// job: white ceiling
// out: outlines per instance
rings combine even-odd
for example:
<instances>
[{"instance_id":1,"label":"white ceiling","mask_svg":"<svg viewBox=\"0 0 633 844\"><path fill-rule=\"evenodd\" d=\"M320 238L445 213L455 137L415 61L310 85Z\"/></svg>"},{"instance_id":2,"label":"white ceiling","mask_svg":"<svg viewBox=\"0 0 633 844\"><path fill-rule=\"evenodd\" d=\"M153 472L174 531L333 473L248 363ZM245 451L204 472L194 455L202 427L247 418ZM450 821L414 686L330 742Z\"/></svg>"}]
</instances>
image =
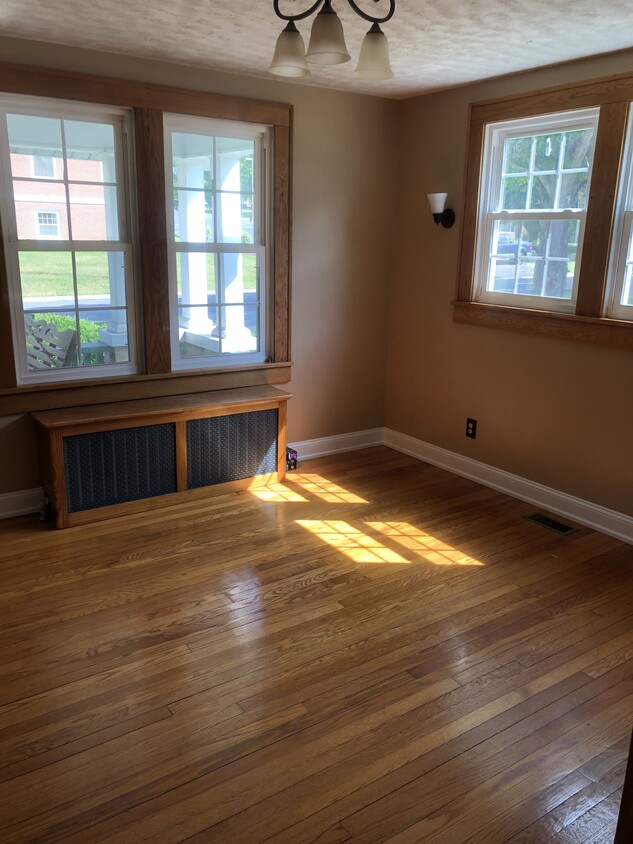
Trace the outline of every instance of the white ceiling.
<instances>
[{"instance_id":1,"label":"white ceiling","mask_svg":"<svg viewBox=\"0 0 633 844\"><path fill-rule=\"evenodd\" d=\"M356 80L352 71L367 24L353 13L345 0L332 0L343 22L352 62L332 68L315 68L310 76L297 83L399 98L530 68L633 46L633 4L622 0L477 0L397 0L395 17L383 27L389 39L395 79L377 83ZM218 69L248 75L265 76L282 23L274 14L270 0L71 0L2 0L0 7L0 34ZM387 0L356 0L362 9L377 15L386 13ZM309 9L310 0L282 0L281 9L287 13ZM299 26L307 41L309 22Z\"/></svg>"}]
</instances>

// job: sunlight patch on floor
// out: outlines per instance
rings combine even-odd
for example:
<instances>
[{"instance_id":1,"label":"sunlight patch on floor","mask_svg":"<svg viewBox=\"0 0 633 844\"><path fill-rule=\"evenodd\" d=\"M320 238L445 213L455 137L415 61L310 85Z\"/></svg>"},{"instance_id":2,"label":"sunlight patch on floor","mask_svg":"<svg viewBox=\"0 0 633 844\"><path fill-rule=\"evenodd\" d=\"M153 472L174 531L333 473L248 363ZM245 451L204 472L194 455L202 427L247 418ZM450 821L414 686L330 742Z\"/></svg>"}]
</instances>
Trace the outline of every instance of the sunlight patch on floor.
<instances>
[{"instance_id":1,"label":"sunlight patch on floor","mask_svg":"<svg viewBox=\"0 0 633 844\"><path fill-rule=\"evenodd\" d=\"M331 503L341 502L346 503L355 503L364 504L369 502L336 484L317 474L311 473L299 473L293 472L287 478L287 483L299 486L305 494L313 495L324 501Z\"/></svg>"},{"instance_id":2,"label":"sunlight patch on floor","mask_svg":"<svg viewBox=\"0 0 633 844\"><path fill-rule=\"evenodd\" d=\"M325 521L319 520L297 520L297 524L305 528L320 539L343 553L357 563L385 563L408 564L410 563L399 554L381 543L377 537L371 537L344 521L332 520Z\"/></svg>"},{"instance_id":3,"label":"sunlight patch on floor","mask_svg":"<svg viewBox=\"0 0 633 844\"><path fill-rule=\"evenodd\" d=\"M265 486L255 487L250 488L251 493L261 500L274 503L293 502L308 503L307 499L294 490L282 483L276 483Z\"/></svg>"},{"instance_id":4,"label":"sunlight patch on floor","mask_svg":"<svg viewBox=\"0 0 633 844\"><path fill-rule=\"evenodd\" d=\"M368 526L386 537L436 565L484 566L484 564L438 539L406 522L366 522Z\"/></svg>"},{"instance_id":5,"label":"sunlight patch on floor","mask_svg":"<svg viewBox=\"0 0 633 844\"><path fill-rule=\"evenodd\" d=\"M292 472L283 483L269 483L263 484L256 478L249 488L250 492L262 501L276 503L307 503L312 499L317 498L328 503L366 504L366 500L338 485L317 474L311 473L307 474Z\"/></svg>"},{"instance_id":6,"label":"sunlight patch on floor","mask_svg":"<svg viewBox=\"0 0 633 844\"><path fill-rule=\"evenodd\" d=\"M396 543L406 550L409 558L414 557L438 566L483 566L484 564L438 539L406 522L364 522L361 529L341 520L297 520L296 523L358 563L378 563L411 564L414 560L406 558L385 543Z\"/></svg>"}]
</instances>

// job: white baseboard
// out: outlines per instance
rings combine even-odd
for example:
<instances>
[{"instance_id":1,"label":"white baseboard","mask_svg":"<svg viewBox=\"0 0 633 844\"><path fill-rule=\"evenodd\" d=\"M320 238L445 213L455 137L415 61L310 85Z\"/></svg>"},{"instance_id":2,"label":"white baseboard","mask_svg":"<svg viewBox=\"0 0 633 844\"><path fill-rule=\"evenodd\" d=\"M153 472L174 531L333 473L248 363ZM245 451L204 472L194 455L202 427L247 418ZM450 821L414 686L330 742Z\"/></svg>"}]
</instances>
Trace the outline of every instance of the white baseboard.
<instances>
[{"instance_id":1,"label":"white baseboard","mask_svg":"<svg viewBox=\"0 0 633 844\"><path fill-rule=\"evenodd\" d=\"M384 445L467 478L570 519L624 541L633 544L633 518L585 500L578 498L458 454L438 447L387 428L384 431Z\"/></svg>"},{"instance_id":2,"label":"white baseboard","mask_svg":"<svg viewBox=\"0 0 633 844\"><path fill-rule=\"evenodd\" d=\"M384 444L384 428L378 428L356 432L287 444L297 451L300 459L305 459L333 454L341 452L351 451Z\"/></svg>"},{"instance_id":3,"label":"white baseboard","mask_svg":"<svg viewBox=\"0 0 633 844\"><path fill-rule=\"evenodd\" d=\"M10 493L0 494L0 519L38 512L40 509L44 495L43 489L39 488L24 490Z\"/></svg>"}]
</instances>

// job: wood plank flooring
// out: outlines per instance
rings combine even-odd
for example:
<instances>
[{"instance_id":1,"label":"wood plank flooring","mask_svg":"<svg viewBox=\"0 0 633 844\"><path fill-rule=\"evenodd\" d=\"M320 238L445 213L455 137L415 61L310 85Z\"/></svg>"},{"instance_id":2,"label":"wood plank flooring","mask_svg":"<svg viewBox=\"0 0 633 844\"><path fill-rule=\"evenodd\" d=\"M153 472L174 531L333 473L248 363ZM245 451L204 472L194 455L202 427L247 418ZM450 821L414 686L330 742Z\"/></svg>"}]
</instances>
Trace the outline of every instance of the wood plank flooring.
<instances>
[{"instance_id":1,"label":"wood plank flooring","mask_svg":"<svg viewBox=\"0 0 633 844\"><path fill-rule=\"evenodd\" d=\"M217 497L57 532L28 517L0 522L0 839L4 842L189 842L318 844L611 844L615 831L633 719L633 547L587 529L562 537L524 519L537 509L383 447L304 462L281 486Z\"/></svg>"}]
</instances>

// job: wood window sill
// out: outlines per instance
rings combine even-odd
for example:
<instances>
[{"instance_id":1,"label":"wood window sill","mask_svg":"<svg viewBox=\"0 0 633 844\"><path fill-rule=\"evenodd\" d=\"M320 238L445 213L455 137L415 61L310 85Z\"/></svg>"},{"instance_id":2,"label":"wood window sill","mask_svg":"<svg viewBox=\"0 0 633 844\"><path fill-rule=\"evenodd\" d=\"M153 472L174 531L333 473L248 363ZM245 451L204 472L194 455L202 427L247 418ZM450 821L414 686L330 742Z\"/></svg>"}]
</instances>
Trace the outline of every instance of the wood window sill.
<instances>
[{"instance_id":1,"label":"wood window sill","mask_svg":"<svg viewBox=\"0 0 633 844\"><path fill-rule=\"evenodd\" d=\"M453 301L453 318L454 322L492 328L534 333L558 338L611 346L633 351L633 322L604 318L588 317L571 314L564 314L463 301Z\"/></svg>"}]
</instances>

